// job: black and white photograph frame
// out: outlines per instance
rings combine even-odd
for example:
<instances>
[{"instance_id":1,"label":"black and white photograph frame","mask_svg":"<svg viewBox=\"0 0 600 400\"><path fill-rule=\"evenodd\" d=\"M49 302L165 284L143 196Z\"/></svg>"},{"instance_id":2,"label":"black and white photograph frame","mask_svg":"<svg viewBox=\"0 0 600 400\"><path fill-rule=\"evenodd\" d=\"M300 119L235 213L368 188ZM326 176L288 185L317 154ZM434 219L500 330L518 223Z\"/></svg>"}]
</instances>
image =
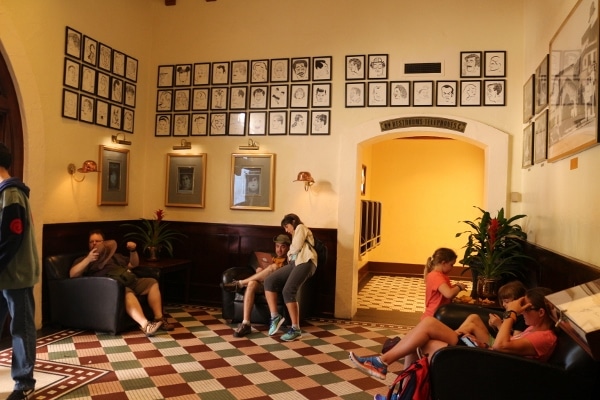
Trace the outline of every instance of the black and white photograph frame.
<instances>
[{"instance_id":1,"label":"black and white photograph frame","mask_svg":"<svg viewBox=\"0 0 600 400\"><path fill-rule=\"evenodd\" d=\"M289 82L289 66L290 60L287 58L279 58L277 59L271 59L270 63L271 65L270 76L270 80L272 83L281 82Z\"/></svg>"},{"instance_id":2,"label":"black and white photograph frame","mask_svg":"<svg viewBox=\"0 0 600 400\"><path fill-rule=\"evenodd\" d=\"M501 79L499 80L484 80L484 106L506 106L506 80Z\"/></svg>"},{"instance_id":3,"label":"black and white photograph frame","mask_svg":"<svg viewBox=\"0 0 600 400\"><path fill-rule=\"evenodd\" d=\"M248 101L249 103L249 109L267 109L268 90L268 86L250 86L250 93Z\"/></svg>"},{"instance_id":4,"label":"black and white photograph frame","mask_svg":"<svg viewBox=\"0 0 600 400\"><path fill-rule=\"evenodd\" d=\"M330 135L330 110L312 110L311 113L311 124L310 135Z\"/></svg>"},{"instance_id":5,"label":"black and white photograph frame","mask_svg":"<svg viewBox=\"0 0 600 400\"><path fill-rule=\"evenodd\" d=\"M533 73L527 80L523 87L523 118L522 122L525 123L529 122L535 113L534 105L535 97L535 84L536 78Z\"/></svg>"},{"instance_id":6,"label":"black and white photograph frame","mask_svg":"<svg viewBox=\"0 0 600 400\"><path fill-rule=\"evenodd\" d=\"M134 110L123 107L122 126L122 130L125 132L129 133L133 133L134 130L135 114Z\"/></svg>"},{"instance_id":7,"label":"black and white photograph frame","mask_svg":"<svg viewBox=\"0 0 600 400\"><path fill-rule=\"evenodd\" d=\"M212 85L225 85L229 83L229 74L230 62L213 62L211 68L211 75L212 79L211 81Z\"/></svg>"},{"instance_id":8,"label":"black and white photograph frame","mask_svg":"<svg viewBox=\"0 0 600 400\"><path fill-rule=\"evenodd\" d=\"M312 57L312 81L328 81L332 79L332 56L320 56L318 57Z\"/></svg>"},{"instance_id":9,"label":"black and white photograph frame","mask_svg":"<svg viewBox=\"0 0 600 400\"><path fill-rule=\"evenodd\" d=\"M82 33L72 28L67 26L66 28L65 43L65 54L69 56L73 57L77 59L81 59Z\"/></svg>"},{"instance_id":10,"label":"black and white photograph frame","mask_svg":"<svg viewBox=\"0 0 600 400\"><path fill-rule=\"evenodd\" d=\"M481 87L481 80L461 80L460 101L460 105L468 107L471 106L481 106L482 102L481 95L482 90Z\"/></svg>"},{"instance_id":11,"label":"black and white photograph frame","mask_svg":"<svg viewBox=\"0 0 600 400\"><path fill-rule=\"evenodd\" d=\"M230 80L231 84L245 84L249 82L249 60L237 60L231 62L231 75Z\"/></svg>"},{"instance_id":12,"label":"black and white photograph frame","mask_svg":"<svg viewBox=\"0 0 600 400\"><path fill-rule=\"evenodd\" d=\"M246 132L246 112L230 112L229 115L228 136L244 136Z\"/></svg>"},{"instance_id":13,"label":"black and white photograph frame","mask_svg":"<svg viewBox=\"0 0 600 400\"><path fill-rule=\"evenodd\" d=\"M367 103L369 107L386 107L388 104L388 86L387 82L381 81L376 81L372 82L368 82L368 99Z\"/></svg>"},{"instance_id":14,"label":"black and white photograph frame","mask_svg":"<svg viewBox=\"0 0 600 400\"><path fill-rule=\"evenodd\" d=\"M210 80L211 64L207 62L208 63L195 63L194 66L193 85L196 86L210 85Z\"/></svg>"},{"instance_id":15,"label":"black and white photograph frame","mask_svg":"<svg viewBox=\"0 0 600 400\"><path fill-rule=\"evenodd\" d=\"M480 78L482 75L482 51L464 51L460 53L461 78Z\"/></svg>"},{"instance_id":16,"label":"black and white photograph frame","mask_svg":"<svg viewBox=\"0 0 600 400\"><path fill-rule=\"evenodd\" d=\"M78 118L79 94L76 92L67 89L63 89L62 108L62 116L66 118L77 120Z\"/></svg>"},{"instance_id":17,"label":"black and white photograph frame","mask_svg":"<svg viewBox=\"0 0 600 400\"><path fill-rule=\"evenodd\" d=\"M231 169L231 178L230 209L247 210L273 210L274 206L275 168L275 154L232 154Z\"/></svg>"},{"instance_id":18,"label":"black and white photograph frame","mask_svg":"<svg viewBox=\"0 0 600 400\"><path fill-rule=\"evenodd\" d=\"M210 106L211 110L226 110L228 106L228 97L229 93L228 91L228 87L220 86L215 87L211 87L211 93Z\"/></svg>"},{"instance_id":19,"label":"black and white photograph frame","mask_svg":"<svg viewBox=\"0 0 600 400\"><path fill-rule=\"evenodd\" d=\"M484 66L485 70L484 75L486 77L506 77L506 51L484 51Z\"/></svg>"},{"instance_id":20,"label":"black and white photograph frame","mask_svg":"<svg viewBox=\"0 0 600 400\"><path fill-rule=\"evenodd\" d=\"M191 86L192 80L192 64L176 64L175 67L175 71L174 86L177 87L187 86Z\"/></svg>"},{"instance_id":21,"label":"black and white photograph frame","mask_svg":"<svg viewBox=\"0 0 600 400\"><path fill-rule=\"evenodd\" d=\"M205 208L206 171L207 163L207 153L193 154L185 154L167 153L167 170L166 193L165 205L173 207L186 207Z\"/></svg>"},{"instance_id":22,"label":"black and white photograph frame","mask_svg":"<svg viewBox=\"0 0 600 400\"><path fill-rule=\"evenodd\" d=\"M95 67L97 65L98 49L98 42L94 39L84 34L83 44L82 61L87 64Z\"/></svg>"},{"instance_id":23,"label":"black and white photograph frame","mask_svg":"<svg viewBox=\"0 0 600 400\"><path fill-rule=\"evenodd\" d=\"M117 130L121 130L122 122L122 107L119 106L114 104L110 104L109 113L110 111L109 118L109 127L112 129Z\"/></svg>"},{"instance_id":24,"label":"black and white photograph frame","mask_svg":"<svg viewBox=\"0 0 600 400\"><path fill-rule=\"evenodd\" d=\"M69 58L64 58L64 70L63 85L75 89L79 89L80 85L81 68L81 64Z\"/></svg>"},{"instance_id":25,"label":"black and white photograph frame","mask_svg":"<svg viewBox=\"0 0 600 400\"><path fill-rule=\"evenodd\" d=\"M110 75L98 70L97 73L96 96L106 99L110 99L110 89L111 79Z\"/></svg>"},{"instance_id":26,"label":"black and white photograph frame","mask_svg":"<svg viewBox=\"0 0 600 400\"><path fill-rule=\"evenodd\" d=\"M95 124L104 127L108 127L109 115L109 103L96 98L96 103Z\"/></svg>"},{"instance_id":27,"label":"black and white photograph frame","mask_svg":"<svg viewBox=\"0 0 600 400\"><path fill-rule=\"evenodd\" d=\"M537 68L535 73L534 96L534 102L535 106L534 113L538 114L548 105L549 81L549 56L547 53L546 55Z\"/></svg>"},{"instance_id":28,"label":"black and white photograph frame","mask_svg":"<svg viewBox=\"0 0 600 400\"><path fill-rule=\"evenodd\" d=\"M99 164L100 178L98 181L98 205L128 205L128 183L129 161L129 149L119 148L113 148L101 145L100 146Z\"/></svg>"},{"instance_id":29,"label":"black and white photograph frame","mask_svg":"<svg viewBox=\"0 0 600 400\"><path fill-rule=\"evenodd\" d=\"M547 146L548 110L545 110L537 116L534 121L534 142L533 149L534 155L533 160L534 164L538 164L543 162L547 160Z\"/></svg>"},{"instance_id":30,"label":"black and white photograph frame","mask_svg":"<svg viewBox=\"0 0 600 400\"><path fill-rule=\"evenodd\" d=\"M534 123L532 122L524 128L523 133L523 143L522 164L522 168L530 168L533 164L533 155Z\"/></svg>"},{"instance_id":31,"label":"black and white photograph frame","mask_svg":"<svg viewBox=\"0 0 600 400\"><path fill-rule=\"evenodd\" d=\"M262 59L260 60L252 60L250 66L250 81L252 84L261 83L267 83L269 79L269 59Z\"/></svg>"},{"instance_id":32,"label":"black and white photograph frame","mask_svg":"<svg viewBox=\"0 0 600 400\"><path fill-rule=\"evenodd\" d=\"M126 61L125 78L132 82L137 82L138 66L138 60L135 58L130 56L126 56Z\"/></svg>"},{"instance_id":33,"label":"black and white photograph frame","mask_svg":"<svg viewBox=\"0 0 600 400\"><path fill-rule=\"evenodd\" d=\"M266 110L261 112L248 112L248 136L262 136L266 135L267 123L267 114Z\"/></svg>"},{"instance_id":34,"label":"black and white photograph frame","mask_svg":"<svg viewBox=\"0 0 600 400\"><path fill-rule=\"evenodd\" d=\"M125 82L125 86L124 91L125 91L124 104L130 107L135 107L136 105L136 85L129 82Z\"/></svg>"},{"instance_id":35,"label":"black and white photograph frame","mask_svg":"<svg viewBox=\"0 0 600 400\"><path fill-rule=\"evenodd\" d=\"M301 111L291 110L289 118L289 135L308 135L309 119L309 111Z\"/></svg>"},{"instance_id":36,"label":"black and white photograph frame","mask_svg":"<svg viewBox=\"0 0 600 400\"><path fill-rule=\"evenodd\" d=\"M413 93L412 104L414 107L433 106L434 93L433 90L433 81L413 81Z\"/></svg>"},{"instance_id":37,"label":"black and white photograph frame","mask_svg":"<svg viewBox=\"0 0 600 400\"><path fill-rule=\"evenodd\" d=\"M292 84L290 90L290 108L308 108L310 95L310 84Z\"/></svg>"},{"instance_id":38,"label":"black and white photograph frame","mask_svg":"<svg viewBox=\"0 0 600 400\"><path fill-rule=\"evenodd\" d=\"M123 53L119 51L113 49L112 72L114 72L112 73L121 77L125 77L125 63L126 55Z\"/></svg>"},{"instance_id":39,"label":"black and white photograph frame","mask_svg":"<svg viewBox=\"0 0 600 400\"><path fill-rule=\"evenodd\" d=\"M210 88L194 88L192 91L192 111L207 111L209 107L209 102Z\"/></svg>"},{"instance_id":40,"label":"black and white photograph frame","mask_svg":"<svg viewBox=\"0 0 600 400\"><path fill-rule=\"evenodd\" d=\"M97 71L96 69L84 64L82 65L81 82L81 91L91 94L96 94L96 88L97 76L96 78Z\"/></svg>"},{"instance_id":41,"label":"black and white photograph frame","mask_svg":"<svg viewBox=\"0 0 600 400\"><path fill-rule=\"evenodd\" d=\"M269 111L268 134L271 135L286 135L287 131L286 132L287 126L287 111Z\"/></svg>"},{"instance_id":42,"label":"black and white photograph frame","mask_svg":"<svg viewBox=\"0 0 600 400\"><path fill-rule=\"evenodd\" d=\"M157 90L157 95L156 112L165 112L172 111L173 107L173 89L167 89L165 90Z\"/></svg>"},{"instance_id":43,"label":"black and white photograph frame","mask_svg":"<svg viewBox=\"0 0 600 400\"><path fill-rule=\"evenodd\" d=\"M245 110L247 106L247 100L248 86L235 86L230 88L229 105L229 110Z\"/></svg>"},{"instance_id":44,"label":"black and white photograph frame","mask_svg":"<svg viewBox=\"0 0 600 400\"><path fill-rule=\"evenodd\" d=\"M346 82L345 93L345 104L346 108L361 107L365 107L365 82Z\"/></svg>"},{"instance_id":45,"label":"black and white photograph frame","mask_svg":"<svg viewBox=\"0 0 600 400\"><path fill-rule=\"evenodd\" d=\"M79 116L80 121L92 124L94 123L95 100L93 97L82 94L80 95Z\"/></svg>"},{"instance_id":46,"label":"black and white photograph frame","mask_svg":"<svg viewBox=\"0 0 600 400\"><path fill-rule=\"evenodd\" d=\"M366 70L366 55L347 55L346 57L345 80L364 80L366 76L365 72Z\"/></svg>"},{"instance_id":47,"label":"black and white photograph frame","mask_svg":"<svg viewBox=\"0 0 600 400\"><path fill-rule=\"evenodd\" d=\"M172 87L174 80L174 65L162 65L158 67L157 83L157 87L161 88L168 87Z\"/></svg>"},{"instance_id":48,"label":"black and white photograph frame","mask_svg":"<svg viewBox=\"0 0 600 400\"><path fill-rule=\"evenodd\" d=\"M114 76L112 77L111 78L111 87L110 91L111 95L110 99L114 102L119 104L123 103L123 88L124 90L123 84L124 80Z\"/></svg>"},{"instance_id":49,"label":"black and white photograph frame","mask_svg":"<svg viewBox=\"0 0 600 400\"><path fill-rule=\"evenodd\" d=\"M369 54L368 57L368 75L368 79L388 79L388 54Z\"/></svg>"},{"instance_id":50,"label":"black and white photograph frame","mask_svg":"<svg viewBox=\"0 0 600 400\"><path fill-rule=\"evenodd\" d=\"M173 137L184 137L189 136L190 122L190 114L184 113L186 114L173 114Z\"/></svg>"},{"instance_id":51,"label":"black and white photograph frame","mask_svg":"<svg viewBox=\"0 0 600 400\"><path fill-rule=\"evenodd\" d=\"M406 107L410 106L411 92L411 81L390 81L390 106L395 107Z\"/></svg>"},{"instance_id":52,"label":"black and white photograph frame","mask_svg":"<svg viewBox=\"0 0 600 400\"><path fill-rule=\"evenodd\" d=\"M311 61L310 57L304 57L300 58L291 58L291 81L293 82L310 81L311 74L310 73L311 65Z\"/></svg>"},{"instance_id":53,"label":"black and white photograph frame","mask_svg":"<svg viewBox=\"0 0 600 400\"><path fill-rule=\"evenodd\" d=\"M112 72L112 48L102 43L98 43L98 68L103 70L107 72Z\"/></svg>"},{"instance_id":54,"label":"black and white photograph frame","mask_svg":"<svg viewBox=\"0 0 600 400\"><path fill-rule=\"evenodd\" d=\"M456 107L458 104L458 82L453 80L451 81L436 81L436 106L441 107Z\"/></svg>"},{"instance_id":55,"label":"black and white photograph frame","mask_svg":"<svg viewBox=\"0 0 600 400\"><path fill-rule=\"evenodd\" d=\"M155 137L167 137L171 136L172 128L172 114L157 114L155 124Z\"/></svg>"},{"instance_id":56,"label":"black and white photograph frame","mask_svg":"<svg viewBox=\"0 0 600 400\"><path fill-rule=\"evenodd\" d=\"M269 108L274 109L279 109L288 108L289 86L286 84L282 85L271 85L269 88L270 93L269 94Z\"/></svg>"},{"instance_id":57,"label":"black and white photograph frame","mask_svg":"<svg viewBox=\"0 0 600 400\"><path fill-rule=\"evenodd\" d=\"M227 112L214 112L210 114L210 119L209 132L210 136L222 136L226 135L227 131Z\"/></svg>"},{"instance_id":58,"label":"black and white photograph frame","mask_svg":"<svg viewBox=\"0 0 600 400\"><path fill-rule=\"evenodd\" d=\"M208 125L209 117L208 113L192 113L191 118L191 123L190 136L208 136Z\"/></svg>"},{"instance_id":59,"label":"black and white photograph frame","mask_svg":"<svg viewBox=\"0 0 600 400\"><path fill-rule=\"evenodd\" d=\"M331 83L312 83L312 108L331 108Z\"/></svg>"}]
</instances>

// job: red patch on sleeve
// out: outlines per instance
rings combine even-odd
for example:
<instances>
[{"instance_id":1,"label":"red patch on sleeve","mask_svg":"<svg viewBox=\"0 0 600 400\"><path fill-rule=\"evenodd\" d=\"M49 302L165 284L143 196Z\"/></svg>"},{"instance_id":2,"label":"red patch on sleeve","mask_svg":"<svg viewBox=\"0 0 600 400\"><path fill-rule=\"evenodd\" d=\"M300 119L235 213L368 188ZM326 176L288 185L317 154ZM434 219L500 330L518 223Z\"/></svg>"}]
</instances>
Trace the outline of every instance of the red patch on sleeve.
<instances>
[{"instance_id":1,"label":"red patch on sleeve","mask_svg":"<svg viewBox=\"0 0 600 400\"><path fill-rule=\"evenodd\" d=\"M10 226L9 227L11 232L15 234L22 234L23 230L23 226L22 221L21 219L15 219L10 222Z\"/></svg>"}]
</instances>

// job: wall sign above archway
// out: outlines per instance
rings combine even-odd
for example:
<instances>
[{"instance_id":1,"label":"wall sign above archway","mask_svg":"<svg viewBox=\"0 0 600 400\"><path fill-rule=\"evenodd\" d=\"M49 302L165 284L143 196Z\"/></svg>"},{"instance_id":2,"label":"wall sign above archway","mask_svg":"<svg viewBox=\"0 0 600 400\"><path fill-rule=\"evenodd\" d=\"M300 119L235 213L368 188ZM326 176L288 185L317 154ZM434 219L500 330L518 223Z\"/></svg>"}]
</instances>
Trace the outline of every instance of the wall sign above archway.
<instances>
[{"instance_id":1,"label":"wall sign above archway","mask_svg":"<svg viewBox=\"0 0 600 400\"><path fill-rule=\"evenodd\" d=\"M428 127L439 128L457 131L463 133L465 132L467 126L466 122L446 118L423 116L418 116L414 117L406 117L398 118L382 121L380 123L381 131L383 132L397 129L419 127Z\"/></svg>"}]
</instances>

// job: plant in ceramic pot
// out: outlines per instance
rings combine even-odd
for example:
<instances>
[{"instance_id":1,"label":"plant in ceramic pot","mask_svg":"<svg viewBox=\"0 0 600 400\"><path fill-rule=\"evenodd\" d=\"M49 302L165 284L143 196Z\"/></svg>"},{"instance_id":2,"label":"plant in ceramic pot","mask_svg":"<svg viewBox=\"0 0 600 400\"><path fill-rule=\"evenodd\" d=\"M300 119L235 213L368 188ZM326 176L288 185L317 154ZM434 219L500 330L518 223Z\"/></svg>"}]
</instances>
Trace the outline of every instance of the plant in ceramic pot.
<instances>
[{"instance_id":1,"label":"plant in ceramic pot","mask_svg":"<svg viewBox=\"0 0 600 400\"><path fill-rule=\"evenodd\" d=\"M154 218L151 220L141 218L141 224L122 224L123 227L133 228L133 231L125 234L124 237L138 242L142 245L142 252L148 251L149 255L148 260L157 260L160 252L164 250L172 257L173 255L173 246L172 241L179 240L186 236L175 230L168 228L169 224L163 220L166 213L161 209L154 211Z\"/></svg>"},{"instance_id":2,"label":"plant in ceramic pot","mask_svg":"<svg viewBox=\"0 0 600 400\"><path fill-rule=\"evenodd\" d=\"M520 226L514 222L527 216L525 215L516 215L510 218L505 218L503 208L499 210L496 216L492 217L490 213L476 206L482 212L481 216L472 221L461 221L469 226L472 230L456 233L457 238L467 233L468 237L463 259L459 262L468 267L462 273L471 270L473 277L473 288L472 297L480 297L492 298L496 297L498 286L502 279L509 277L516 278L520 276L523 261L531 258L525 255L522 246L522 241L526 240L527 236Z\"/></svg>"}]
</instances>

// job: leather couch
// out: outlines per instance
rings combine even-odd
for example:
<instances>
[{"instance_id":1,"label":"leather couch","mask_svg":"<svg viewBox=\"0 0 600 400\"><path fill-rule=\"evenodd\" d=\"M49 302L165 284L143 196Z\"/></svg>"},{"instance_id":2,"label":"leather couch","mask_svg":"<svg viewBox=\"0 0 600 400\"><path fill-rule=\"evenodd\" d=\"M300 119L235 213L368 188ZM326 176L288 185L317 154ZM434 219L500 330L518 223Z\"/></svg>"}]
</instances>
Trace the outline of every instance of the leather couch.
<instances>
[{"instance_id":1,"label":"leather couch","mask_svg":"<svg viewBox=\"0 0 600 400\"><path fill-rule=\"evenodd\" d=\"M137 326L136 322L127 315L124 304L125 290L124 286L115 280L105 277L87 277L69 278L69 271L74 260L88 253L73 253L49 256L44 258L43 263L44 278L47 282L48 298L50 305L50 320L52 325L59 327L98 331L108 333L113 335ZM147 304L146 296L140 296L140 302L148 319L152 319L153 315Z\"/></svg>"},{"instance_id":2,"label":"leather couch","mask_svg":"<svg viewBox=\"0 0 600 400\"><path fill-rule=\"evenodd\" d=\"M223 283L228 283L234 280L240 280L248 277L254 274L259 264L254 252L250 257L250 261L248 266L230 268L224 271L222 275L222 315L224 319L231 320L232 324L242 322L243 314L244 290L233 293L223 289ZM299 304L300 320L303 320L310 316L311 308L312 293L314 289L314 274L298 289L297 298ZM265 295L262 292L255 295L255 300L251 316L251 323L256 324L268 325L270 322L270 314ZM281 293L278 294L278 312L285 317L285 325L291 322L287 309L283 301L283 297Z\"/></svg>"},{"instance_id":3,"label":"leather couch","mask_svg":"<svg viewBox=\"0 0 600 400\"><path fill-rule=\"evenodd\" d=\"M484 349L461 346L450 346L439 350L432 356L430 370L432 399L474 399L479 398L492 399L524 399L528 400L541 399L600 399L600 386L598 378L600 374L599 363L594 361L565 331L557 330L558 342L555 350L549 361L544 363L534 360ZM470 305L451 304L440 307L434 316L455 330L469 314L478 313L486 322L490 311L500 315L503 312Z\"/></svg>"}]
</instances>

